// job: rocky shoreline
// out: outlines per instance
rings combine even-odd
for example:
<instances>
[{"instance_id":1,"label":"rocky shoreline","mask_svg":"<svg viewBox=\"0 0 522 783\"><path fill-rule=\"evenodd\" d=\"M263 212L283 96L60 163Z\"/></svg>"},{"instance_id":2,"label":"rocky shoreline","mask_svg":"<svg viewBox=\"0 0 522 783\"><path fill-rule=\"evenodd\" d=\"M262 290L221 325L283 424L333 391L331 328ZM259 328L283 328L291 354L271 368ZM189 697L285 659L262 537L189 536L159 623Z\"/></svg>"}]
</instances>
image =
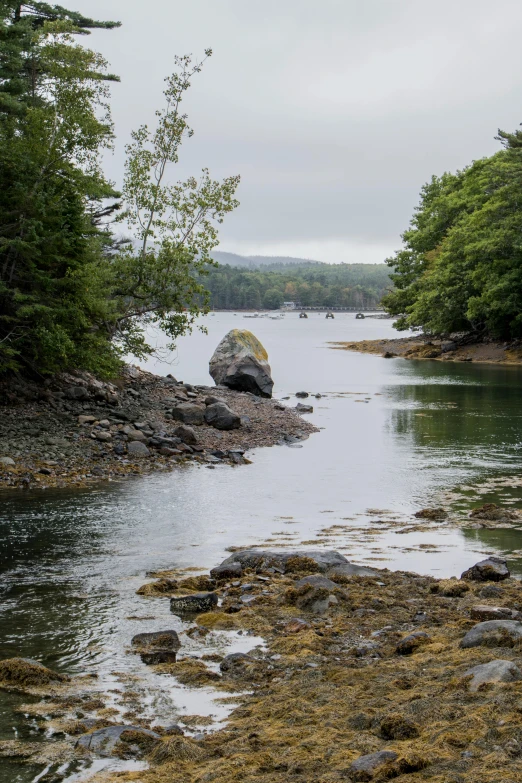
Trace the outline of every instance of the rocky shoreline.
<instances>
[{"instance_id":1,"label":"rocky shoreline","mask_svg":"<svg viewBox=\"0 0 522 783\"><path fill-rule=\"evenodd\" d=\"M488 341L461 343L457 340L443 340L418 336L410 337L375 340L366 340L350 342L333 342L329 344L335 349L360 352L379 355L385 358L397 358L446 361L456 361L501 364L513 365L522 363L522 344L520 340L510 342Z\"/></svg>"},{"instance_id":2,"label":"rocky shoreline","mask_svg":"<svg viewBox=\"0 0 522 783\"><path fill-rule=\"evenodd\" d=\"M318 429L303 418L300 412L277 401L222 387L196 386L178 381L171 376L160 377L128 365L113 383L102 382L87 373L64 374L39 384L20 379L5 381L0 387L0 489L81 486L97 481L122 479L128 476L167 470L186 463L197 462L211 468L221 464L237 465L246 463L245 453L252 448L280 444L290 445L306 438Z\"/></svg>"},{"instance_id":3,"label":"rocky shoreline","mask_svg":"<svg viewBox=\"0 0 522 783\"><path fill-rule=\"evenodd\" d=\"M433 783L514 783L522 778L522 672L520 666L522 615L520 582L510 577L506 561L493 557L469 567L460 577L442 580L407 572L360 568L335 551L271 551L239 550L209 573L193 577L166 571L139 590L144 602L169 601L173 614L184 619L183 631L161 630L129 640L130 649L167 682L174 680L194 688L206 687L232 695L234 706L225 726L193 730L199 716L191 716L181 723L162 726L143 718L143 706L128 694L122 723L108 707L110 696L98 691L93 677L68 678L23 658L0 662L0 687L44 698L40 703L19 708L55 737L56 742L0 742L0 755L48 766L43 780L58 783L67 764L101 758L142 759L148 768L135 771L100 772L87 779L101 783L132 781L143 783L240 783L372 781L429 781ZM262 636L266 643L249 652L218 656L211 640L220 628L232 633ZM198 656L183 651L195 638L200 641Z\"/></svg>"}]
</instances>

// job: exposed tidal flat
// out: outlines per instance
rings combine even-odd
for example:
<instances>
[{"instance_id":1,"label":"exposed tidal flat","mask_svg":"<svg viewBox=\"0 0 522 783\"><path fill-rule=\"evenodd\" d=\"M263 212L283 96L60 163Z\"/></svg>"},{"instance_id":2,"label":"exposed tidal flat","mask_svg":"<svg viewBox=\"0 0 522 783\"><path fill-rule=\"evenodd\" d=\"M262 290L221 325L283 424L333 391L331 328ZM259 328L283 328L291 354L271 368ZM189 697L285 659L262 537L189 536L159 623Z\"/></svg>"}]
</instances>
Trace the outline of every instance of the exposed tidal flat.
<instances>
[{"instance_id":1,"label":"exposed tidal flat","mask_svg":"<svg viewBox=\"0 0 522 783\"><path fill-rule=\"evenodd\" d=\"M221 678L220 661L202 661L204 655L226 656L230 649L246 653L268 641L274 674L259 682L270 691L250 717L240 712L251 708L245 703L229 718L236 736L220 768L194 766L177 770L198 779L212 771L232 780L246 767L251 779L328 780L327 774L341 773L361 751L389 747L396 753L401 741L381 737L382 705L363 705L370 684L376 698L399 704L405 721L418 708L417 732L407 743L427 743L424 726L433 720L421 705L437 697L450 681L484 658L516 659L516 647L472 653L459 649L474 603L501 603L516 611L518 582L502 583L503 594L489 599L478 594L485 586L471 584L465 595L451 597L430 592L434 579L455 576L487 554L506 554L513 576L522 574L522 539L517 525L482 527L467 519L472 508L491 502L510 508L520 506L520 368L390 360L329 350L328 342L392 337L390 323L339 315L331 322L316 314L303 321L288 313L283 320L242 321L240 315L218 314L205 320L210 332L180 341L177 357L144 368L198 384L208 384L208 359L221 336L235 325L252 327L269 352L278 397L293 406L297 390L321 394L307 420L322 430L304 442L246 453L252 464L206 470L203 465L90 488L4 493L1 509L2 559L2 657L29 656L67 675L97 674L98 692L111 694L112 720L127 720L182 724L188 745L208 754L224 739L219 732L200 740L231 710L212 701L213 696L240 697L228 674L221 684L210 676L196 689L174 673L156 674L128 649L133 635L172 627L183 642L177 659L192 658ZM334 605L309 637L280 634L288 649L274 649L277 622L298 616L313 627L313 616L291 602L276 604L302 573L261 582L256 573L247 574L233 590L253 582L255 596L267 590L274 595L256 598L260 607L226 615L225 628L207 627L199 639L186 634L193 626L171 614L168 598L137 595L146 573L194 568L207 571L222 559L227 548L249 545L280 549L335 549L352 562L389 571L375 579L360 577L347 587L351 602ZM27 699L9 695L1 720L2 739L37 739L49 724L10 710ZM366 640L387 625L393 626L379 659L335 650L337 633ZM423 627L433 645L407 659L397 657L394 644L418 625L417 608L432 616ZM482 733L498 731L503 735L486 747L495 764L509 763L503 733L494 710L495 689L482 707L492 725L480 724ZM361 712L373 712L363 728L350 728L325 711L347 715L352 695ZM458 709L474 709L480 698L459 687L444 719L455 724ZM43 767L31 771L14 761L2 760L5 780L32 780ZM365 745L340 746L345 757L319 755L349 730ZM459 745L472 729L462 725L445 747L453 761L471 750ZM443 506L450 513L450 520L434 521L414 517L422 508ZM392 685L402 667L414 681L413 689ZM311 726L310 736L277 722L283 713L297 726ZM271 720L276 740L268 747L265 732ZM425 582L394 572L398 569L424 575ZM268 758L280 755L294 747L280 765ZM337 706L331 692L347 689ZM256 680L238 679L242 691ZM154 780L135 770L135 780ZM322 766L301 766L315 757ZM466 777L471 767L450 772Z\"/></svg>"}]
</instances>

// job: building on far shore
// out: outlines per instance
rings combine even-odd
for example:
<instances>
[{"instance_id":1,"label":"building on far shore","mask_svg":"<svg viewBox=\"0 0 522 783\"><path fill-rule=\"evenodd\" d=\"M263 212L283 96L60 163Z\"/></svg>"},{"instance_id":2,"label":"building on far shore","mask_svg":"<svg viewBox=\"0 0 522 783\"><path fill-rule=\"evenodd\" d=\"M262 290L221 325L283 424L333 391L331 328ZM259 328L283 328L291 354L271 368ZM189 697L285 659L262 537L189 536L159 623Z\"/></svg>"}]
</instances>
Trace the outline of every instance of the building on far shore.
<instances>
[{"instance_id":1,"label":"building on far shore","mask_svg":"<svg viewBox=\"0 0 522 783\"><path fill-rule=\"evenodd\" d=\"M284 301L282 306L281 309L284 310L292 310L296 309L297 305L298 304L294 301Z\"/></svg>"}]
</instances>

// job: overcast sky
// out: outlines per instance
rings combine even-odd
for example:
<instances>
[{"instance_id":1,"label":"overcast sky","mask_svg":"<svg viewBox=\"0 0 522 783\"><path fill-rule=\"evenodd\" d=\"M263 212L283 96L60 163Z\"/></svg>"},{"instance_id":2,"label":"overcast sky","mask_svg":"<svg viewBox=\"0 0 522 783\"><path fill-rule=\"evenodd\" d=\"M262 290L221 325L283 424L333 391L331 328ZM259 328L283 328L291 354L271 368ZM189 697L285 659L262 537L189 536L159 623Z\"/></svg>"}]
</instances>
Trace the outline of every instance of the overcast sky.
<instances>
[{"instance_id":1,"label":"overcast sky","mask_svg":"<svg viewBox=\"0 0 522 783\"><path fill-rule=\"evenodd\" d=\"M458 168L497 149L496 128L513 129L522 121L522 74L520 50L522 5L518 0L327 0L72 0L65 4L88 15L119 20L124 25L116 31L95 31L85 43L103 52L122 81L112 89L118 148L107 161L108 175L121 185L124 146L133 127L154 120L154 109L161 105L163 78L172 70L174 54L201 54L209 46L215 53L195 79L185 106L196 135L186 143L180 164L171 177L178 180L207 166L215 177L240 173L240 208L222 225L220 250L247 254L292 255L332 262L379 262L400 246L400 233L407 227L423 183L433 174Z\"/></svg>"}]
</instances>

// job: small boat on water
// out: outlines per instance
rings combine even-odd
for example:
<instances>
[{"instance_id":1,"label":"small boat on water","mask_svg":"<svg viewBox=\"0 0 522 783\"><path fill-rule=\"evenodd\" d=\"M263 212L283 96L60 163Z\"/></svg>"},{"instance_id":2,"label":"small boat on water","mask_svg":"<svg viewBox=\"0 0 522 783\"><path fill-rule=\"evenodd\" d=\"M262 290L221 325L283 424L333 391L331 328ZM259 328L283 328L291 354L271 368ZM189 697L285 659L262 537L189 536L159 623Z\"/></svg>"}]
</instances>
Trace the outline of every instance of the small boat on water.
<instances>
[{"instance_id":1,"label":"small boat on water","mask_svg":"<svg viewBox=\"0 0 522 783\"><path fill-rule=\"evenodd\" d=\"M305 318L306 320L308 317L308 316L306 312L302 312L299 314L299 318L301 319Z\"/></svg>"},{"instance_id":2,"label":"small boat on water","mask_svg":"<svg viewBox=\"0 0 522 783\"><path fill-rule=\"evenodd\" d=\"M334 319L334 314L331 312L327 312L325 316L326 319Z\"/></svg>"}]
</instances>

